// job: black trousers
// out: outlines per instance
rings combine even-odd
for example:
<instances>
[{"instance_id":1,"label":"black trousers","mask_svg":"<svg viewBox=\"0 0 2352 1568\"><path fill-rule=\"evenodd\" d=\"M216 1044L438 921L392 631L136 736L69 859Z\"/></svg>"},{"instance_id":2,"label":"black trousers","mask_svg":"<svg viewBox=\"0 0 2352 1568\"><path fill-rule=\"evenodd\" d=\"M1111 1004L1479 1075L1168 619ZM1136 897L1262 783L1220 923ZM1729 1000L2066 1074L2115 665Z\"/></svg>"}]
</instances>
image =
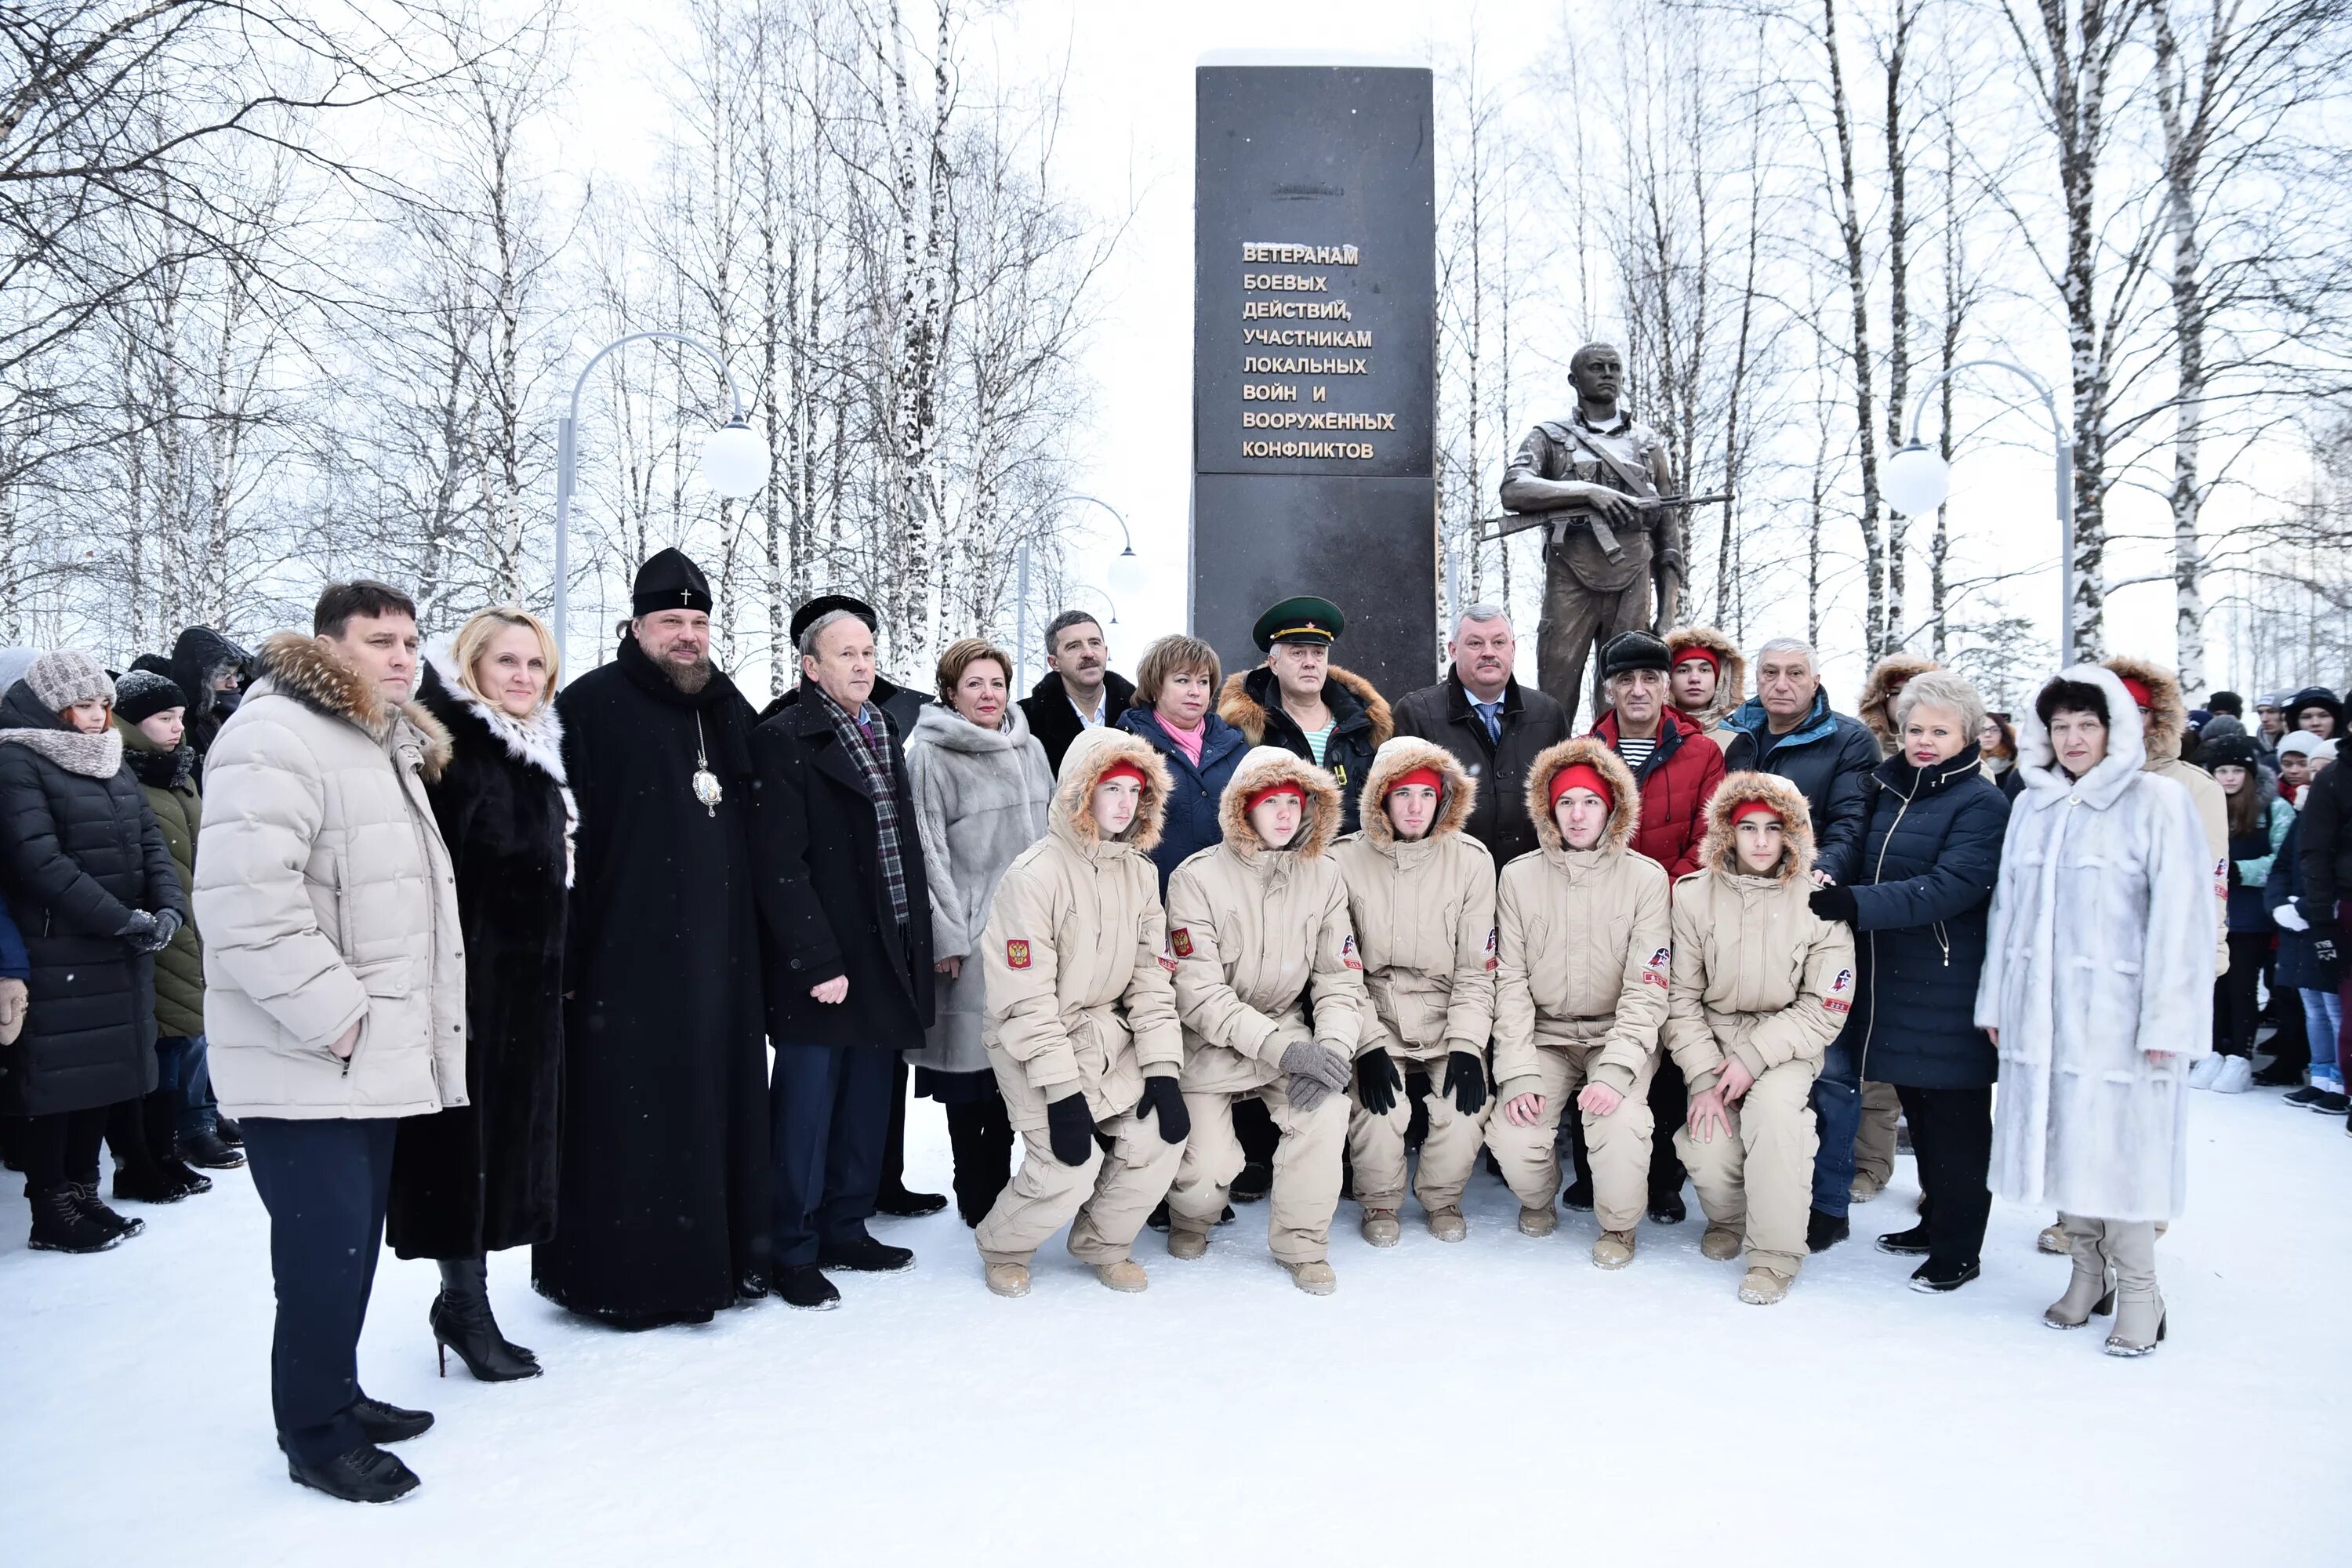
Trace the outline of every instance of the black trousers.
<instances>
[{"instance_id":1,"label":"black trousers","mask_svg":"<svg viewBox=\"0 0 2352 1568\"><path fill-rule=\"evenodd\" d=\"M875 1211L887 1137L898 1051L879 1047L777 1045L771 1079L773 1240L773 1267L778 1270L816 1264L823 1245L858 1239Z\"/></svg>"},{"instance_id":2,"label":"black trousers","mask_svg":"<svg viewBox=\"0 0 2352 1568\"><path fill-rule=\"evenodd\" d=\"M16 1150L29 1191L47 1191L72 1182L95 1183L101 1139L112 1107L97 1107L79 1110L50 1113L21 1119L17 1123Z\"/></svg>"},{"instance_id":3,"label":"black trousers","mask_svg":"<svg viewBox=\"0 0 2352 1568\"><path fill-rule=\"evenodd\" d=\"M2244 1057L2252 1053L2259 1019L2258 984L2262 968L2272 943L2268 932L2231 932L2227 937L2230 964L2228 973L2216 980L2215 1049L2221 1054Z\"/></svg>"},{"instance_id":4,"label":"black trousers","mask_svg":"<svg viewBox=\"0 0 2352 1568\"><path fill-rule=\"evenodd\" d=\"M1262 1100L1254 1095L1237 1097L1233 1102L1230 1113L1233 1126L1247 1163L1271 1167L1281 1135Z\"/></svg>"},{"instance_id":5,"label":"black trousers","mask_svg":"<svg viewBox=\"0 0 2352 1568\"><path fill-rule=\"evenodd\" d=\"M1922 1190L1920 1221L1927 1232L1930 1263L1955 1266L1979 1261L1991 1204L1988 1180L1992 1135L1992 1088L1926 1089L1897 1085L1897 1093L1910 1128L1912 1146Z\"/></svg>"},{"instance_id":6,"label":"black trousers","mask_svg":"<svg viewBox=\"0 0 2352 1568\"><path fill-rule=\"evenodd\" d=\"M975 1227L1012 1180L1016 1142L1005 1104L999 1094L992 1093L978 1100L948 1103L944 1108L951 1142L954 1199L960 1216Z\"/></svg>"},{"instance_id":7,"label":"black trousers","mask_svg":"<svg viewBox=\"0 0 2352 1568\"><path fill-rule=\"evenodd\" d=\"M269 1214L277 1312L272 1351L272 1402L278 1433L288 1453L309 1463L320 1463L366 1443L351 1410L361 1395L355 1359L383 1234L397 1121L391 1119L286 1120L254 1117L241 1121L254 1185Z\"/></svg>"},{"instance_id":8,"label":"black trousers","mask_svg":"<svg viewBox=\"0 0 2352 1568\"><path fill-rule=\"evenodd\" d=\"M877 1192L904 1192L904 1142L908 1106L910 1071L902 1055L893 1052L895 1063L890 1108L884 1151Z\"/></svg>"}]
</instances>

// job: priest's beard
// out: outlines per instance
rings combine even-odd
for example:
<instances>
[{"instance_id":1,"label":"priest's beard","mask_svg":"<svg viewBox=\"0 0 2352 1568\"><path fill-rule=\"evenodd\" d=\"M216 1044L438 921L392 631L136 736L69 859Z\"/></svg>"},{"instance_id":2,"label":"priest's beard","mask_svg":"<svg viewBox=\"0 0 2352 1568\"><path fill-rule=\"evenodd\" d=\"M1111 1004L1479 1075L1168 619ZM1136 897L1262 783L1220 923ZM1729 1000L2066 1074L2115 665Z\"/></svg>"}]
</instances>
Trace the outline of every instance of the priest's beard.
<instances>
[{"instance_id":1,"label":"priest's beard","mask_svg":"<svg viewBox=\"0 0 2352 1568\"><path fill-rule=\"evenodd\" d=\"M707 655L689 665L682 666L666 658L659 661L660 667L665 674L681 692L690 696L698 694L707 687L713 674L713 666Z\"/></svg>"}]
</instances>

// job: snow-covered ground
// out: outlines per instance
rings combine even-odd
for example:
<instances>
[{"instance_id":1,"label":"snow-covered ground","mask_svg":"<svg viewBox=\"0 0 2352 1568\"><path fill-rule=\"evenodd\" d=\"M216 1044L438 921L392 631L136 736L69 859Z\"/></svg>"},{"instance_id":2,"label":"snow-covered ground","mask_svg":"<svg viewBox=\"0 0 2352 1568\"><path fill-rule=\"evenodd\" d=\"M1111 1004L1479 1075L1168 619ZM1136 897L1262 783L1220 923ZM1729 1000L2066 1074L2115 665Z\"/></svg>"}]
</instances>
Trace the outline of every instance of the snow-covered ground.
<instances>
[{"instance_id":1,"label":"snow-covered ground","mask_svg":"<svg viewBox=\"0 0 2352 1568\"><path fill-rule=\"evenodd\" d=\"M1517 1236L1499 1184L1474 1183L1469 1241L1450 1248L1427 1237L1410 1206L1403 1246L1377 1254L1356 1237L1353 1204L1336 1226L1337 1297L1308 1299L1267 1258L1261 1205L1217 1234L1206 1261L1178 1265L1150 1232L1138 1246L1154 1283L1140 1298L1107 1292L1055 1245L1042 1254L1031 1298L996 1300L954 1215L877 1226L919 1254L912 1273L842 1279L841 1310L805 1315L768 1301L700 1328L626 1336L572 1321L530 1291L523 1255L495 1258L492 1286L509 1334L540 1352L548 1374L518 1385L437 1380L425 1317L434 1269L384 1258L362 1358L371 1393L437 1414L436 1429L400 1449L426 1485L396 1509L357 1509L290 1486L271 1440L266 1383L271 1303L263 1211L241 1171L178 1207L141 1209L148 1232L93 1258L28 1253L10 1176L0 1233L0 1563L47 1567L144 1560L301 1564L444 1563L1500 1563L2271 1564L2352 1563L2346 1466L2352 1147L2339 1121L2295 1111L2264 1092L2195 1100L2191 1211L2159 1250L2173 1335L2150 1360L2107 1359L2099 1330L2053 1333L2037 1321L2067 1271L2032 1245L2044 1215L1997 1205L1981 1281L1948 1299L1907 1290L1909 1262L1874 1252L1868 1237L1909 1223L1913 1173L1854 1216L1857 1239L1811 1262L1786 1304L1765 1310L1737 1303L1738 1268L1697 1256L1698 1223L1643 1229L1640 1258L1622 1275L1591 1268L1589 1215L1539 1243ZM909 1179L944 1186L948 1152L935 1107L917 1106Z\"/></svg>"}]
</instances>

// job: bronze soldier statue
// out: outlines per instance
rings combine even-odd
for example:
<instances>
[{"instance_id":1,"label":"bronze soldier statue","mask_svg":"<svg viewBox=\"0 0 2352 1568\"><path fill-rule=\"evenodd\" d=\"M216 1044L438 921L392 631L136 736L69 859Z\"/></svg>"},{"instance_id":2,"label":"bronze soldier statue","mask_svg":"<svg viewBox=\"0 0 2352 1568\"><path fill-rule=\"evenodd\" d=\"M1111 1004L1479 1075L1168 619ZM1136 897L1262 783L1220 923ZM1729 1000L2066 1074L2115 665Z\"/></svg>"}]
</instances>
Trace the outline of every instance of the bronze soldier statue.
<instances>
[{"instance_id":1,"label":"bronze soldier statue","mask_svg":"<svg viewBox=\"0 0 2352 1568\"><path fill-rule=\"evenodd\" d=\"M1567 419L1539 423L1528 433L1499 488L1502 505L1517 514L1549 514L1546 594L1538 640L1538 685L1566 708L1572 724L1586 689L1585 672L1593 648L1623 631L1641 628L1660 632L1675 620L1683 575L1684 502L1663 503L1673 493L1664 445L1657 432L1620 410L1623 357L1611 345L1592 342L1578 349L1570 364L1579 406Z\"/></svg>"}]
</instances>

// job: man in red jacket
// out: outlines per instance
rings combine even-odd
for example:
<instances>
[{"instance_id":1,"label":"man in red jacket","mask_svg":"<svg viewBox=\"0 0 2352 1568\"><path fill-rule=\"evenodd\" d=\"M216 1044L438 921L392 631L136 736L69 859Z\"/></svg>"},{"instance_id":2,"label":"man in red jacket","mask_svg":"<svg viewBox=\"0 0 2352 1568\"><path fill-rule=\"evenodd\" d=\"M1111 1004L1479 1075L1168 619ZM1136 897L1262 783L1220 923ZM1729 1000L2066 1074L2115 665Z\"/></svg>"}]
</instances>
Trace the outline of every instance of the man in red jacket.
<instances>
[{"instance_id":1,"label":"man in red jacket","mask_svg":"<svg viewBox=\"0 0 2352 1568\"><path fill-rule=\"evenodd\" d=\"M1660 637L1633 629L1612 637L1601 649L1602 673L1611 707L1591 731L1623 759L1640 787L1641 811L1632 849L1661 864L1673 880L1700 868L1696 855L1705 831L1705 807L1725 777L1724 753L1698 724L1668 700L1669 649ZM1648 1216L1657 1224L1679 1224L1687 1213L1681 1193L1685 1173L1669 1138L1653 1141ZM1680 1070L1663 1054L1649 1091L1649 1104L1659 1127L1679 1127L1687 1114L1686 1087ZM1593 1200L1586 1157L1577 1119L1570 1119L1576 1178L1562 1198L1569 1207L1589 1212Z\"/></svg>"}]
</instances>

